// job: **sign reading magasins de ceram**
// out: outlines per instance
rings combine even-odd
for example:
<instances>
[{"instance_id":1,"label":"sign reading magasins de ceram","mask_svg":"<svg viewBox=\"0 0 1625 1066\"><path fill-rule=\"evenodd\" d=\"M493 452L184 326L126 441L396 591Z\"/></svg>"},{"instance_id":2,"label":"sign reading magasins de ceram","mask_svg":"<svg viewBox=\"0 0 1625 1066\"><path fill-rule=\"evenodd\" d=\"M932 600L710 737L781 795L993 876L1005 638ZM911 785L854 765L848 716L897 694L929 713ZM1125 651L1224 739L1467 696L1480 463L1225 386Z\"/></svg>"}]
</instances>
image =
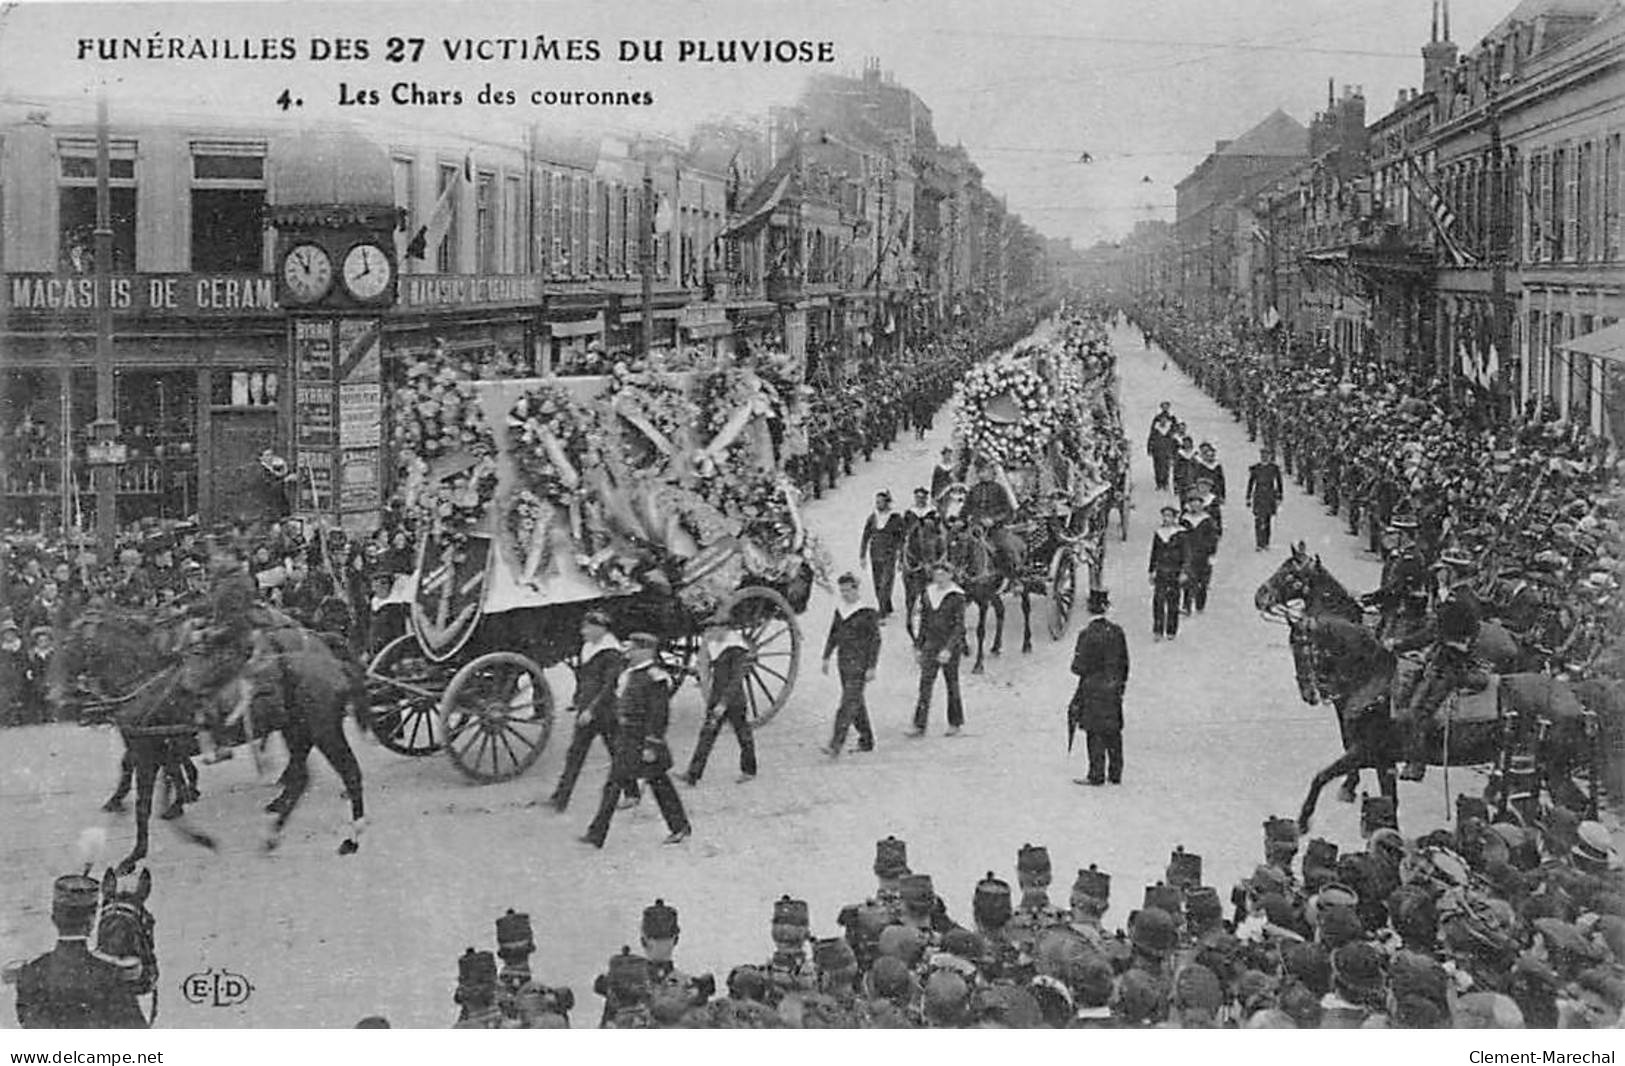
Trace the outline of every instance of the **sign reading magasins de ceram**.
<instances>
[{"instance_id":1,"label":"sign reading magasins de ceram","mask_svg":"<svg viewBox=\"0 0 1625 1066\"><path fill-rule=\"evenodd\" d=\"M107 305L116 315L142 316L151 315L191 316L273 314L279 311L274 277L267 275L156 274L114 275L106 279L80 275L10 273L4 285L0 290L0 313L25 314L52 314L96 311Z\"/></svg>"}]
</instances>

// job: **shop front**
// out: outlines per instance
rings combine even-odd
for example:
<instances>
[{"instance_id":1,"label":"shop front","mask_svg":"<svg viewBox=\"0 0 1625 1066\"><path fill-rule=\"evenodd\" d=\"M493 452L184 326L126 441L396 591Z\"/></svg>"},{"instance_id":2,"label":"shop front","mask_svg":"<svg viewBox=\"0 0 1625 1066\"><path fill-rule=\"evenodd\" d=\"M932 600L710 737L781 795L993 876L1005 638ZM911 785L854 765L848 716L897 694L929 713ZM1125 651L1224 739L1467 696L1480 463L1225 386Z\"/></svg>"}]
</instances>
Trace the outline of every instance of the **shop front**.
<instances>
[{"instance_id":1,"label":"shop front","mask_svg":"<svg viewBox=\"0 0 1625 1066\"><path fill-rule=\"evenodd\" d=\"M282 451L288 398L283 319L270 278L259 275L128 274L102 280L80 275L10 274L0 295L0 320L4 321L6 364L0 382L0 445L6 525L33 529L94 528L97 504L86 456L96 409L96 312L105 304L112 309L113 406L119 433L108 454L116 460L114 503L119 527L200 518L205 522L257 516L266 503L267 485L258 457L264 450Z\"/></svg>"}]
</instances>

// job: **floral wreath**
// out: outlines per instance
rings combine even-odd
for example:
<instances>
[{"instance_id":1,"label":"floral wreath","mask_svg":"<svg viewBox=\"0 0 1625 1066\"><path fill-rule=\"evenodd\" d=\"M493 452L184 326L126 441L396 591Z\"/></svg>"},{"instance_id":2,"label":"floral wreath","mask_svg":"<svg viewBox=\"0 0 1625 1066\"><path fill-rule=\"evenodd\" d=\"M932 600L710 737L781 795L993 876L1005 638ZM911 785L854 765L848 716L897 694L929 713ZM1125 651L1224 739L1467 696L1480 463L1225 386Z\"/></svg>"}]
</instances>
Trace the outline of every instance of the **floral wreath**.
<instances>
[{"instance_id":1,"label":"floral wreath","mask_svg":"<svg viewBox=\"0 0 1625 1066\"><path fill-rule=\"evenodd\" d=\"M640 474L657 477L678 473L687 442L699 420L699 410L683 388L668 375L655 370L633 370L623 363L617 363L600 398L613 414L614 428L605 435L606 442L615 446L618 458L631 470Z\"/></svg>"},{"instance_id":2,"label":"floral wreath","mask_svg":"<svg viewBox=\"0 0 1625 1066\"><path fill-rule=\"evenodd\" d=\"M394 417L398 467L403 473L399 495L406 517L421 534L436 535L460 542L478 528L496 491L496 441L465 374L443 357L417 360L408 367L406 384L395 392Z\"/></svg>"},{"instance_id":3,"label":"floral wreath","mask_svg":"<svg viewBox=\"0 0 1625 1066\"><path fill-rule=\"evenodd\" d=\"M1007 359L980 364L967 372L956 393L954 436L957 444L975 458L1007 468L1034 466L1058 427L1058 414L1051 386L1029 361Z\"/></svg>"}]
</instances>

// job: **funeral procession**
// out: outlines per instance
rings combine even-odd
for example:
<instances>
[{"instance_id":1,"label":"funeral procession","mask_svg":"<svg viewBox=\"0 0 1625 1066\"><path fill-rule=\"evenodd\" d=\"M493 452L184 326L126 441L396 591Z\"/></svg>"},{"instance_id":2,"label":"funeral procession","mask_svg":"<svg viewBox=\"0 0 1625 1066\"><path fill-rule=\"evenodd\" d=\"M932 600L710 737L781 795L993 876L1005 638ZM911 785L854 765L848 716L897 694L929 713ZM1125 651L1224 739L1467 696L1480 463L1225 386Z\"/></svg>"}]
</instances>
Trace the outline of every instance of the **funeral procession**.
<instances>
[{"instance_id":1,"label":"funeral procession","mask_svg":"<svg viewBox=\"0 0 1625 1066\"><path fill-rule=\"evenodd\" d=\"M93 19L64 5L23 3L0 22L0 1029L668 1028L1621 1029L1625 1010L1625 0L1422 0L840 5L824 0L721 17L626 1L580 42L529 36L529 8L381 3L431 35L388 40L344 4L152 5L121 0ZM370 34L341 69L307 53L342 27ZM413 78L464 103L390 102L388 84Z\"/></svg>"}]
</instances>

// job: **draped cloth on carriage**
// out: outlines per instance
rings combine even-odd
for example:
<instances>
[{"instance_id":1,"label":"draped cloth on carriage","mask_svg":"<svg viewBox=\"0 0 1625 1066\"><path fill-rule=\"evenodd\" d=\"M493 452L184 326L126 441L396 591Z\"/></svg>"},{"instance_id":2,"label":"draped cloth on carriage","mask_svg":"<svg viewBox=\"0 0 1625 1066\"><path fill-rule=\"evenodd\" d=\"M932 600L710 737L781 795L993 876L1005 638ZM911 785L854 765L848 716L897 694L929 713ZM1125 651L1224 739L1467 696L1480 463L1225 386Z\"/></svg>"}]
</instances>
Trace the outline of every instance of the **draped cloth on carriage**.
<instances>
[{"instance_id":1,"label":"draped cloth on carriage","mask_svg":"<svg viewBox=\"0 0 1625 1066\"><path fill-rule=\"evenodd\" d=\"M1505 717L1517 717L1520 736L1531 736L1538 722L1547 721L1558 728L1577 722L1586 712L1568 684L1545 675L1533 673L1495 674L1474 671L1473 684L1448 698L1430 723L1427 750L1431 761L1437 762L1443 753L1445 724L1448 718L1452 751L1496 749ZM1393 691L1404 694L1423 668L1421 661L1403 657L1397 665ZM1395 718L1409 727L1408 707L1396 700Z\"/></svg>"}]
</instances>

